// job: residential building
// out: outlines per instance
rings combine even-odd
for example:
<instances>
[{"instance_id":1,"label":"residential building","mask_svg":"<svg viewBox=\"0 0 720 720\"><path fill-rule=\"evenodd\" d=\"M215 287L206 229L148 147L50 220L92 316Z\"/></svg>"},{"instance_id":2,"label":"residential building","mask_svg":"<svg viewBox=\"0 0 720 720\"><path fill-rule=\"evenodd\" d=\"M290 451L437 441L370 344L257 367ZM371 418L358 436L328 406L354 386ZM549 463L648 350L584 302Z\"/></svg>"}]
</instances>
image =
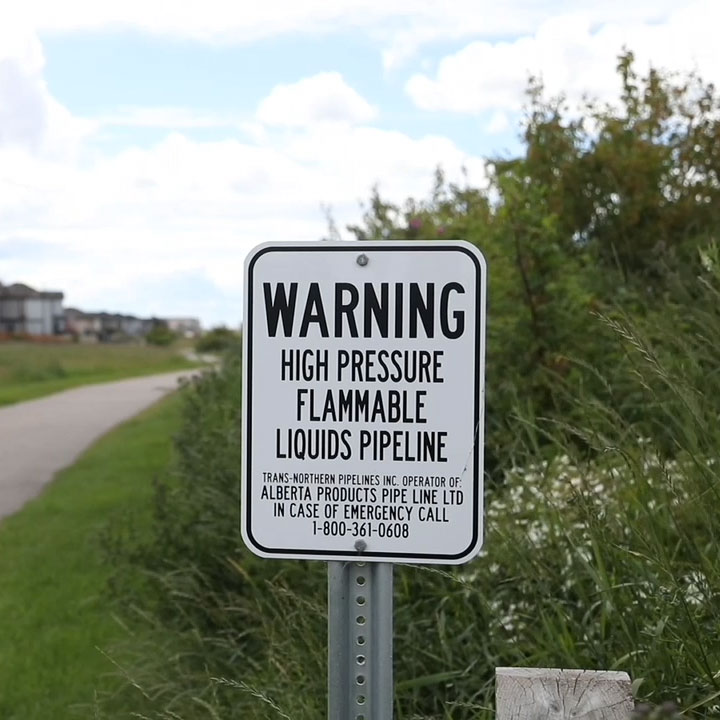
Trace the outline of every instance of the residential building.
<instances>
[{"instance_id":1,"label":"residential building","mask_svg":"<svg viewBox=\"0 0 720 720\"><path fill-rule=\"evenodd\" d=\"M102 326L101 319L97 313L88 313L75 308L66 308L65 311L67 331L81 342L99 342Z\"/></svg>"},{"instance_id":2,"label":"residential building","mask_svg":"<svg viewBox=\"0 0 720 720\"><path fill-rule=\"evenodd\" d=\"M198 337L202 332L200 321L196 318L187 317L183 318L171 318L167 319L167 326L172 331L187 338Z\"/></svg>"},{"instance_id":3,"label":"residential building","mask_svg":"<svg viewBox=\"0 0 720 720\"><path fill-rule=\"evenodd\" d=\"M69 335L82 342L119 342L131 340L142 340L155 328L168 328L187 337L198 336L201 331L199 319L191 318L175 318L171 320L156 317L144 318L124 314L104 312L87 312L74 308L63 308L64 293L52 291L39 291L21 283L6 285L0 284L0 337L8 335L46 336Z\"/></svg>"},{"instance_id":4,"label":"residential building","mask_svg":"<svg viewBox=\"0 0 720 720\"><path fill-rule=\"evenodd\" d=\"M143 338L151 328L165 321L157 319L143 319L131 315L103 312L86 312L71 308L67 308L66 313L68 331L82 341L89 342L99 341L104 342L113 342Z\"/></svg>"},{"instance_id":5,"label":"residential building","mask_svg":"<svg viewBox=\"0 0 720 720\"><path fill-rule=\"evenodd\" d=\"M35 336L59 335L64 333L66 328L65 319L62 303L64 296L62 292L46 291L38 291L22 283L17 283L10 285L0 285L0 333L7 334L22 334Z\"/></svg>"}]
</instances>

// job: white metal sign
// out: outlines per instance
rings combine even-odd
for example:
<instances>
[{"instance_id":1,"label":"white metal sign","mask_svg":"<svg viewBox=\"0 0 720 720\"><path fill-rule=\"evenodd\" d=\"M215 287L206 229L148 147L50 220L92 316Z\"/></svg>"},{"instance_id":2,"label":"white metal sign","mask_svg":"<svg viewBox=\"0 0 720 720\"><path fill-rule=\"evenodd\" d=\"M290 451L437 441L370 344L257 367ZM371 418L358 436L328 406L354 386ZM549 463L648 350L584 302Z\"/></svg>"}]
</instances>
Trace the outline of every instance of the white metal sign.
<instances>
[{"instance_id":1,"label":"white metal sign","mask_svg":"<svg viewBox=\"0 0 720 720\"><path fill-rule=\"evenodd\" d=\"M424 241L420 242L336 242L264 244L252 250L245 263L244 440L242 502L242 534L250 550L264 557L460 564L476 555L482 543L482 483L486 265L477 248L463 241Z\"/></svg>"}]
</instances>

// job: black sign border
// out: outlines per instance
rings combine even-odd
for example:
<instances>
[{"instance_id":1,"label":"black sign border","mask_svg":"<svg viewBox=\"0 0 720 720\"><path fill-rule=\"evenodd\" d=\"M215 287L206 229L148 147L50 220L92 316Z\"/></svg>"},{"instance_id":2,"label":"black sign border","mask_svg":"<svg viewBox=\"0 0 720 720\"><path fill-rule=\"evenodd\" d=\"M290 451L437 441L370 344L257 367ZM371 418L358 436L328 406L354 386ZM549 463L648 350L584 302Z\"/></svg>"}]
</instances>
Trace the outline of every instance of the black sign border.
<instances>
[{"instance_id":1,"label":"black sign border","mask_svg":"<svg viewBox=\"0 0 720 720\"><path fill-rule=\"evenodd\" d=\"M243 421L245 464L245 509L246 517L245 530L252 547L269 556L308 556L319 559L381 562L385 560L444 560L449 562L473 559L469 554L477 546L479 531L480 481L483 470L480 464L481 447L478 439L480 423L484 421L481 390L484 379L481 375L486 340L482 332L484 286L487 282L483 266L474 252L464 246L451 242L403 247L403 243L365 242L348 242L346 246L320 243L316 246L303 245L295 246L291 243L263 247L256 251L248 264L246 293L247 301L243 329L246 334L245 373L245 382L243 387L246 411ZM373 252L411 251L416 252L461 252L470 257L477 271L476 296L476 320L475 324L476 340L474 400L474 423L476 430L476 440L473 446L474 496L472 541L464 551L456 554L402 553L383 553L371 552L355 555L349 550L313 550L268 548L257 542L252 533L251 513L252 509L252 477L251 473L252 459L250 450L252 429L251 425L252 409L253 281L254 265L263 255L273 252ZM241 513L243 499L240 497Z\"/></svg>"}]
</instances>

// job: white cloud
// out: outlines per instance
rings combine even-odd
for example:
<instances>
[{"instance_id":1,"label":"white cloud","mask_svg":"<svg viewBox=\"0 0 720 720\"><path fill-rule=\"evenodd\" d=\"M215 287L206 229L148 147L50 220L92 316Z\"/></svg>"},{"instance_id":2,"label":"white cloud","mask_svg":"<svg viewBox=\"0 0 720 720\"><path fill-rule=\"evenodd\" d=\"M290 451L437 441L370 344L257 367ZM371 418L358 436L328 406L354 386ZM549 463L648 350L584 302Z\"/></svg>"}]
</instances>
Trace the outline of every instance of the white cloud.
<instances>
[{"instance_id":1,"label":"white cloud","mask_svg":"<svg viewBox=\"0 0 720 720\"><path fill-rule=\"evenodd\" d=\"M447 110L466 113L479 113L489 110L519 110L529 75L541 77L548 93L552 95L563 93L572 101L580 101L585 94L610 101L618 97L619 84L615 69L618 54L626 47L635 53L640 71L646 70L649 64L675 71L698 70L707 81L720 81L720 47L713 36L720 21L720 4L715 0L699 0L675 11L660 21L651 21L650 17L623 24L607 22L598 25L592 12L575 12L551 18L542 23L534 33L508 41L476 41L440 61L434 77L423 74L414 74L406 84L406 92L419 107L429 110Z\"/></svg>"},{"instance_id":2,"label":"white cloud","mask_svg":"<svg viewBox=\"0 0 720 720\"><path fill-rule=\"evenodd\" d=\"M383 34L387 41L383 54L385 68L392 69L404 64L424 47L438 42L453 41L457 42L469 38L481 39L493 44L510 38L533 34L538 27L557 17L573 13L582 13L593 26L608 23L626 24L640 22L661 22L678 6L677 0L605 0L601 3L596 0L546 0L542 2L531 0L504 0L501 4L495 0L457 0L452 3L428 3L421 12L415 12L409 22L391 28Z\"/></svg>"},{"instance_id":3,"label":"white cloud","mask_svg":"<svg viewBox=\"0 0 720 720\"><path fill-rule=\"evenodd\" d=\"M24 12L42 32L67 32L103 29L138 29L150 33L217 42L250 42L263 38L291 32L326 32L339 29L384 27L389 20L407 25L410 18L417 18L427 24L443 17L456 17L461 13L465 15L473 8L471 0L456 0L456 8L441 9L434 0L396 0L392 3L378 0L340 0L330 3L325 0L267 0L258 3L238 2L234 0L205 0L201 3L173 2L166 0L110 0L103 2L92 0L65 0L60 4L50 0L24 0ZM515 0L515 5L532 6L532 0Z\"/></svg>"},{"instance_id":4,"label":"white cloud","mask_svg":"<svg viewBox=\"0 0 720 720\"><path fill-rule=\"evenodd\" d=\"M95 123L100 126L143 127L147 128L180 129L235 127L240 125L242 121L238 118L209 111L204 111L181 107L152 107L122 106L112 113L94 118Z\"/></svg>"},{"instance_id":5,"label":"white cloud","mask_svg":"<svg viewBox=\"0 0 720 720\"><path fill-rule=\"evenodd\" d=\"M261 103L257 112L258 120L270 126L305 127L325 123L338 123L360 124L370 122L378 113L365 99L345 82L338 72L324 72L301 80L293 84L276 86Z\"/></svg>"},{"instance_id":6,"label":"white cloud","mask_svg":"<svg viewBox=\"0 0 720 720\"><path fill-rule=\"evenodd\" d=\"M45 60L41 44L32 29L18 18L9 18L0 22L0 148L21 147L35 153L55 156L75 152L78 142L92 129L89 123L72 118L69 112L53 98L49 92L43 75Z\"/></svg>"},{"instance_id":7,"label":"white cloud","mask_svg":"<svg viewBox=\"0 0 720 720\"><path fill-rule=\"evenodd\" d=\"M108 155L86 143L82 152L58 157L36 152L20 142L0 148L0 282L23 281L33 285L64 290L67 305L148 314L173 315L200 314L207 324L240 322L244 256L252 246L268 240L317 240L327 232L321 204L331 205L339 226L358 220L360 201L368 197L371 186L380 181L382 195L398 203L410 195L425 195L431 186L433 169L441 163L451 179L461 180L461 167L467 167L472 182L483 182L483 161L462 152L452 141L438 136L414 139L402 133L346 123L312 123L309 109L306 127L239 130L226 140L199 142L176 130L150 148L130 147ZM139 123L162 125L183 121L195 128L195 114L179 109L150 109L120 113ZM191 303L192 288L204 287L205 300ZM52 114L45 133L53 133Z\"/></svg>"},{"instance_id":8,"label":"white cloud","mask_svg":"<svg viewBox=\"0 0 720 720\"><path fill-rule=\"evenodd\" d=\"M29 28L12 23L0 27L0 146L22 145L27 148L36 149L44 142L51 106L50 99L42 75L44 60L42 48L37 38Z\"/></svg>"},{"instance_id":9,"label":"white cloud","mask_svg":"<svg viewBox=\"0 0 720 720\"><path fill-rule=\"evenodd\" d=\"M492 39L530 33L547 18L571 11L587 12L592 23L661 20L678 5L677 0L605 0L601 4L595 0L502 0L455 0L445 3L434 0L340 0L265 0L261 2L238 2L234 0L204 0L200 2L157 0L24 0L23 5L9 4L3 15L23 11L30 22L43 33L61 33L103 30L131 30L203 42L246 43L290 33L327 33L337 31L364 31L383 44L386 67L396 67L429 43L473 37Z\"/></svg>"},{"instance_id":10,"label":"white cloud","mask_svg":"<svg viewBox=\"0 0 720 720\"><path fill-rule=\"evenodd\" d=\"M28 25L18 31L16 2L0 12L0 279L65 290L69 304L146 314L201 314L207 323L240 321L243 260L250 247L267 240L314 240L326 233L321 204L331 205L339 227L359 219L358 202L367 199L371 185L380 181L383 196L398 203L408 196L425 197L431 186L433 169L442 164L450 180L462 182L461 167L467 168L471 184L484 182L484 163L441 135L418 137L371 126L377 111L336 73L322 73L273 90L258 107L254 118L239 118L184 107L122 108L92 120L75 117L52 96L45 81L43 49L34 34L128 29L211 42L247 42L284 33L349 30L366 32L376 41L388 67L398 67L421 48L442 39L474 38L476 42L440 63L435 74L416 75L408 87L421 107L488 113L489 131L502 132L523 94L528 69L543 73L550 90L615 92L614 60L625 37L642 59L663 50L662 63L677 68L693 56L709 80L717 77L719 65L712 33L718 22L715 2L697 3L668 14L678 1L576 0L508 0L499 10L497 0L456 0L452 3L423 0L278 1L249 4L223 0L192 3L161 1L25 0ZM166 137L149 148L130 147L109 153L88 140L92 131L112 126L165 128ZM194 128L226 128L224 141L202 142L190 137ZM206 300L189 302L194 287Z\"/></svg>"}]
</instances>

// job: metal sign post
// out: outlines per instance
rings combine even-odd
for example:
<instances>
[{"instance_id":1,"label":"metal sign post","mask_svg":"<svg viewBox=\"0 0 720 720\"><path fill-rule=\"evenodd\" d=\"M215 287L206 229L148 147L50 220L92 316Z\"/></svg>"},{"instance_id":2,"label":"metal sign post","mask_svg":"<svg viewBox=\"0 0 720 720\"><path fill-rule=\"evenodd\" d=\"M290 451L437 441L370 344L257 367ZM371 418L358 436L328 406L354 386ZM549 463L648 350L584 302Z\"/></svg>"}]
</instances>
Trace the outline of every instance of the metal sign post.
<instances>
[{"instance_id":1,"label":"metal sign post","mask_svg":"<svg viewBox=\"0 0 720 720\"><path fill-rule=\"evenodd\" d=\"M470 243L455 241L268 243L252 250L245 262L243 457L241 531L248 548L260 557L327 561L329 610L329 720L391 720L393 705L393 566L395 562L461 564L476 556L482 544L483 440L486 266L482 254Z\"/></svg>"},{"instance_id":2,"label":"metal sign post","mask_svg":"<svg viewBox=\"0 0 720 720\"><path fill-rule=\"evenodd\" d=\"M328 720L391 720L393 707L393 567L391 563L328 562Z\"/></svg>"}]
</instances>

